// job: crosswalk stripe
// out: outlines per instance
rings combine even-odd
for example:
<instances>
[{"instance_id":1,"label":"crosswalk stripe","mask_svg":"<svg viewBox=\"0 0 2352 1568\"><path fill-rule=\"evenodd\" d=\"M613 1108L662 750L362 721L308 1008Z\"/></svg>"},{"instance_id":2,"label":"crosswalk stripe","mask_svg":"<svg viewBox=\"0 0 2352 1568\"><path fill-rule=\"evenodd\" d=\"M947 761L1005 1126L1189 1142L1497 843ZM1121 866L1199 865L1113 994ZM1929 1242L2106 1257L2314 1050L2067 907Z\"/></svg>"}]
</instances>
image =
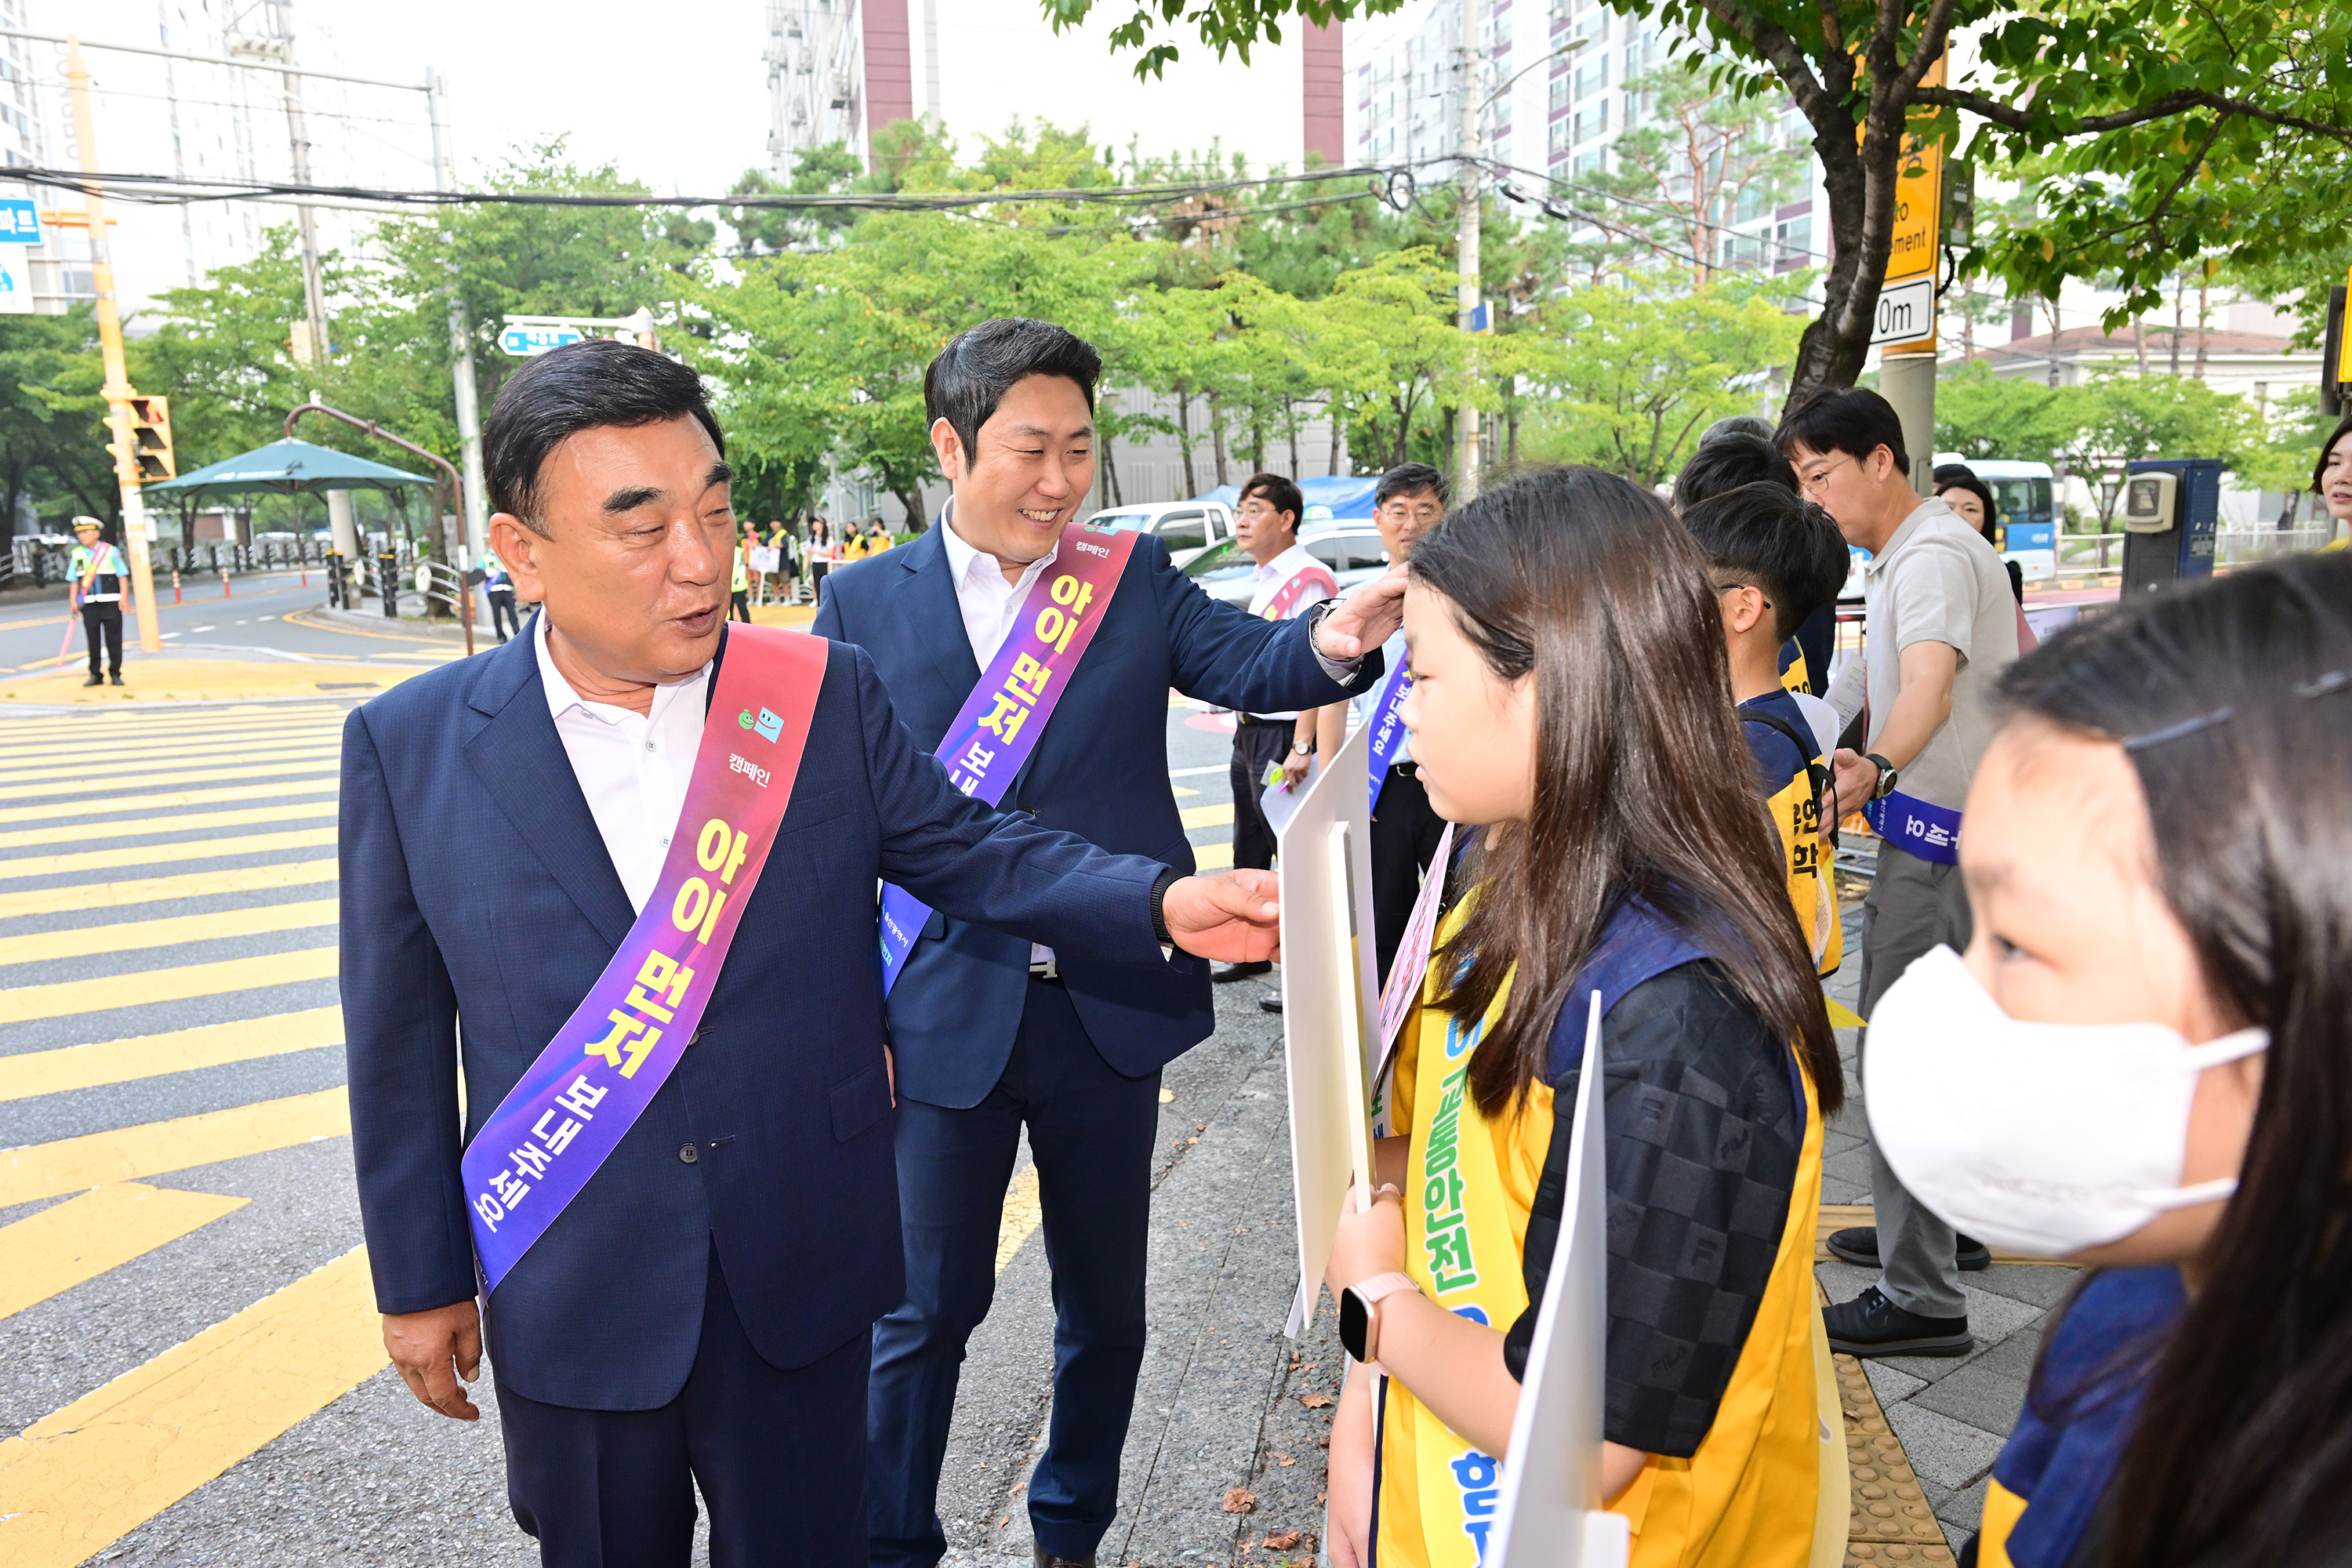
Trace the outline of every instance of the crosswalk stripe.
<instances>
[{"instance_id":1,"label":"crosswalk stripe","mask_svg":"<svg viewBox=\"0 0 2352 1568\"><path fill-rule=\"evenodd\" d=\"M16 1568L73 1568L355 1387L387 1364L363 1247L359 1247L209 1329L0 1443L0 1555Z\"/></svg>"},{"instance_id":2,"label":"crosswalk stripe","mask_svg":"<svg viewBox=\"0 0 2352 1568\"><path fill-rule=\"evenodd\" d=\"M331 1005L196 1027L0 1058L0 1101L20 1100L341 1044L345 1037L341 1006Z\"/></svg>"},{"instance_id":3,"label":"crosswalk stripe","mask_svg":"<svg viewBox=\"0 0 2352 1568\"><path fill-rule=\"evenodd\" d=\"M239 992L260 986L333 978L338 971L338 949L332 946L142 971L129 973L0 990L0 1025L69 1016L114 1008Z\"/></svg>"},{"instance_id":4,"label":"crosswalk stripe","mask_svg":"<svg viewBox=\"0 0 2352 1568\"><path fill-rule=\"evenodd\" d=\"M339 741L246 748L224 753L213 747L191 748L192 755L152 763L140 761L94 770L89 763L79 763L37 768L0 769L0 785L17 785L40 781L56 789L107 787L119 783L138 785L145 782L138 776L154 767L173 767L210 755L226 754L242 762L257 763L268 762L295 763L340 754Z\"/></svg>"},{"instance_id":5,"label":"crosswalk stripe","mask_svg":"<svg viewBox=\"0 0 2352 1568\"><path fill-rule=\"evenodd\" d=\"M0 1209L116 1182L132 1181L350 1133L350 1119L345 1089L334 1089L0 1152Z\"/></svg>"},{"instance_id":6,"label":"crosswalk stripe","mask_svg":"<svg viewBox=\"0 0 2352 1568\"><path fill-rule=\"evenodd\" d=\"M0 919L110 908L141 903L259 890L336 880L339 863L332 858L319 859L0 894Z\"/></svg>"},{"instance_id":7,"label":"crosswalk stripe","mask_svg":"<svg viewBox=\"0 0 2352 1568\"><path fill-rule=\"evenodd\" d=\"M250 1200L126 1183L103 1186L0 1228L0 1319L5 1318L133 1259L245 1205Z\"/></svg>"},{"instance_id":8,"label":"crosswalk stripe","mask_svg":"<svg viewBox=\"0 0 2352 1568\"><path fill-rule=\"evenodd\" d=\"M0 764L28 761L71 760L131 753L142 756L174 756L185 752L233 748L257 742L321 740L338 736L340 725L308 722L299 726L275 726L265 728L215 728L166 736L112 739L57 737L21 742L0 729Z\"/></svg>"},{"instance_id":9,"label":"crosswalk stripe","mask_svg":"<svg viewBox=\"0 0 2352 1568\"><path fill-rule=\"evenodd\" d=\"M336 802L331 801L137 818L98 824L64 825L49 827L0 832L0 850L105 837L123 837L193 830L208 827L227 827L335 815Z\"/></svg>"},{"instance_id":10,"label":"crosswalk stripe","mask_svg":"<svg viewBox=\"0 0 2352 1568\"><path fill-rule=\"evenodd\" d=\"M340 761L331 760L195 769L145 775L134 778L116 778L70 786L55 784L0 784L0 800L45 797L62 793L83 793L116 786L152 788L167 784L224 782L236 779L294 777L339 772Z\"/></svg>"},{"instance_id":11,"label":"crosswalk stripe","mask_svg":"<svg viewBox=\"0 0 2352 1568\"><path fill-rule=\"evenodd\" d=\"M163 712L106 711L64 719L46 720L0 718L0 737L19 738L150 735L154 736L205 732L225 725L250 726L340 721L346 711L341 706L328 701L305 706L257 704Z\"/></svg>"},{"instance_id":12,"label":"crosswalk stripe","mask_svg":"<svg viewBox=\"0 0 2352 1568\"><path fill-rule=\"evenodd\" d=\"M339 912L336 900L316 900L40 932L0 939L0 966L56 960L333 924Z\"/></svg>"},{"instance_id":13,"label":"crosswalk stripe","mask_svg":"<svg viewBox=\"0 0 2352 1568\"><path fill-rule=\"evenodd\" d=\"M1197 868L1202 871L1231 868L1233 865L1233 844L1229 841L1225 843L1194 846L1193 852Z\"/></svg>"},{"instance_id":14,"label":"crosswalk stripe","mask_svg":"<svg viewBox=\"0 0 2352 1568\"><path fill-rule=\"evenodd\" d=\"M1180 809L1182 826L1188 829L1231 825L1234 822L1234 806L1230 803Z\"/></svg>"},{"instance_id":15,"label":"crosswalk stripe","mask_svg":"<svg viewBox=\"0 0 2352 1568\"><path fill-rule=\"evenodd\" d=\"M67 803L46 802L31 805L0 808L0 823L51 820L61 817L86 816L139 810L157 810L260 799L279 800L290 795L338 791L339 781L331 777L310 782L221 786L214 789L170 792L113 798L100 797Z\"/></svg>"},{"instance_id":16,"label":"crosswalk stripe","mask_svg":"<svg viewBox=\"0 0 2352 1568\"><path fill-rule=\"evenodd\" d=\"M179 843L44 856L22 857L0 860L0 879L66 874L69 872L218 858L285 849L332 846L336 841L338 829L331 826L281 832L183 841Z\"/></svg>"}]
</instances>

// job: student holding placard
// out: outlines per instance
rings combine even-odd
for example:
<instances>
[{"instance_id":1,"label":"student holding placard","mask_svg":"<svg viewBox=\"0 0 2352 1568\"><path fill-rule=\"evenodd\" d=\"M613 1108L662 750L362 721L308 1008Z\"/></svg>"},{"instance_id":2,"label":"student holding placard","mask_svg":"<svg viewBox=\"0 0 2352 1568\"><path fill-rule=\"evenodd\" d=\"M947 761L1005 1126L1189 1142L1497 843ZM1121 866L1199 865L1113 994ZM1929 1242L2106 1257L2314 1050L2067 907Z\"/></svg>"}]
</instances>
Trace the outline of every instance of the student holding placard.
<instances>
[{"instance_id":1,"label":"student holding placard","mask_svg":"<svg viewBox=\"0 0 2352 1568\"><path fill-rule=\"evenodd\" d=\"M1811 1557L1822 1465L1811 1257L1823 1122L1843 1090L1823 1003L1738 728L1706 562L1657 500L1621 479L1584 468L1538 473L1481 497L1418 542L1411 561L1405 625L1414 679L1403 712L1421 776L1440 816L1481 831L1393 1063L1392 1117L1411 1136L1380 1141L1375 1201L1342 1215L1328 1270L1351 1352L1387 1375L1352 1366L1332 1436L1329 1539L1334 1563L1473 1568L1487 1545L1527 1351L1560 1223L1569 1128L1552 1110L1578 1082L1591 992L1601 991L1610 1231L1602 1493L1632 1526L1633 1564L1803 1564Z\"/></svg>"}]
</instances>

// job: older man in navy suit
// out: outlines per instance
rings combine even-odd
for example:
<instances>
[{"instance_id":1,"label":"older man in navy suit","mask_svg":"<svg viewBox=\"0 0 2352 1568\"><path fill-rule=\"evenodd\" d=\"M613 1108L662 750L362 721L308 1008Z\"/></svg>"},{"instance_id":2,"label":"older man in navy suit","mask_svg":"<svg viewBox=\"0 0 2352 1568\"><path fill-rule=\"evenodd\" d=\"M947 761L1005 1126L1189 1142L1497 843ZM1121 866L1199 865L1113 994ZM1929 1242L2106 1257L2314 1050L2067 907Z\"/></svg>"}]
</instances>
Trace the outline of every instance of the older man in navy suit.
<instances>
[{"instance_id":1,"label":"older man in navy suit","mask_svg":"<svg viewBox=\"0 0 2352 1568\"><path fill-rule=\"evenodd\" d=\"M907 1294L875 1331L869 1476L873 1561L883 1568L930 1568L946 1550L935 1500L963 1346L990 1305L1002 1205L1024 1123L1035 1163L1057 1316L1052 1432L1026 1490L1038 1563L1090 1563L1116 1512L1120 1456L1143 1352L1150 1182L1161 1067L1213 1031L1208 964L1182 960L1165 965L1045 942L1005 923L932 914L923 925L887 1001L902 1103L897 1150L907 1253ZM1059 327L1031 320L984 322L946 345L925 377L932 440L953 497L940 527L887 556L836 574L825 584L816 629L868 653L917 742L937 747L1000 650L1041 612L1028 601L1066 548L1094 479L1093 398L1101 362L1092 347ZM1003 802L1038 822L1190 869L1193 862L1166 773L1166 694L1172 688L1241 711L1300 710L1345 700L1380 674L1379 645L1397 625L1401 576L1295 621L1266 621L1211 598L1175 569L1156 538L1134 543L1100 624Z\"/></svg>"},{"instance_id":2,"label":"older man in navy suit","mask_svg":"<svg viewBox=\"0 0 2352 1568\"><path fill-rule=\"evenodd\" d=\"M463 1151L648 916L668 925L672 900L646 908L687 799L722 656L734 521L721 439L693 373L648 351L599 341L553 352L509 380L485 429L497 552L543 612L506 648L425 675L356 710L346 723L341 795L341 973L359 1196L391 1358L422 1402L463 1420L485 1340L496 1372L512 1510L551 1565L687 1563L698 1489L710 1509L714 1563L854 1565L866 1561L865 1436L870 1325L904 1293L873 889L885 877L953 911L1144 974L1177 944L1225 957L1270 946L1268 886L1194 879L985 808L909 741L868 658L853 648L738 627L738 637L792 638L809 703L796 779L698 1028L586 1185L494 1284L481 1320ZM782 641L742 644L735 657L761 660Z\"/></svg>"}]
</instances>

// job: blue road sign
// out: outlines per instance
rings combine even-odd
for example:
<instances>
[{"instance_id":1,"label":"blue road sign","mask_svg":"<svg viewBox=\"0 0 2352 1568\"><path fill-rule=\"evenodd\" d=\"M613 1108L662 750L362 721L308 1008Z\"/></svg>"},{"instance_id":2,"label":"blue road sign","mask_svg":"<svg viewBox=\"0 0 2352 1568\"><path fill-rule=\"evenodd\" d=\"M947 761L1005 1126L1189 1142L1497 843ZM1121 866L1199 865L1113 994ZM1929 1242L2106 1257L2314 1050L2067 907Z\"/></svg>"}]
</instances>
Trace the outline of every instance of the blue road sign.
<instances>
[{"instance_id":1,"label":"blue road sign","mask_svg":"<svg viewBox=\"0 0 2352 1568\"><path fill-rule=\"evenodd\" d=\"M582 340L584 334L574 327L537 325L525 326L509 324L502 330L499 341L501 348L510 355L531 357Z\"/></svg>"},{"instance_id":2,"label":"blue road sign","mask_svg":"<svg viewBox=\"0 0 2352 1568\"><path fill-rule=\"evenodd\" d=\"M43 238L35 204L29 199L0 199L0 244L40 244Z\"/></svg>"}]
</instances>

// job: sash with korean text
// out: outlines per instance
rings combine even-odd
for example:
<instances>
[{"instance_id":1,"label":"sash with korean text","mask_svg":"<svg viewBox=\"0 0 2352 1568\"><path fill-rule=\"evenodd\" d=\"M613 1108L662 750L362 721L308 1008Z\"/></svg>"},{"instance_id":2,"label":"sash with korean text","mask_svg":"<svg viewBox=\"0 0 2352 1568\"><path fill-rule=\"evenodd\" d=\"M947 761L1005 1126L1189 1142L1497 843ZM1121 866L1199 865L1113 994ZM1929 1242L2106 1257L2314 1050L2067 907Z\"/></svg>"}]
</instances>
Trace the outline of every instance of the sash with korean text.
<instances>
[{"instance_id":1,"label":"sash with korean text","mask_svg":"<svg viewBox=\"0 0 2352 1568\"><path fill-rule=\"evenodd\" d=\"M486 1294L495 1288L599 1169L665 1083L695 1034L791 797L826 664L827 643L806 635L738 624L730 629L677 830L660 875L634 925L584 999L467 1146L461 1166Z\"/></svg>"},{"instance_id":2,"label":"sash with korean text","mask_svg":"<svg viewBox=\"0 0 2352 1568\"><path fill-rule=\"evenodd\" d=\"M1318 600L1338 597L1337 579L1320 563L1304 566L1284 584L1258 614L1265 619L1278 622L1287 618L1301 598L1311 590L1320 590Z\"/></svg>"},{"instance_id":3,"label":"sash with korean text","mask_svg":"<svg viewBox=\"0 0 2352 1568\"><path fill-rule=\"evenodd\" d=\"M1925 860L1946 865L1956 865L1963 813L1919 800L1898 790L1864 805L1864 814L1872 827L1884 840Z\"/></svg>"},{"instance_id":4,"label":"sash with korean text","mask_svg":"<svg viewBox=\"0 0 2352 1568\"><path fill-rule=\"evenodd\" d=\"M936 752L958 789L993 806L999 804L1032 753L1106 612L1139 534L1085 523L1066 529L1055 562L1032 584L1011 630L950 725ZM883 885L878 924L886 994L895 984L929 914L929 907L902 888Z\"/></svg>"},{"instance_id":5,"label":"sash with korean text","mask_svg":"<svg viewBox=\"0 0 2352 1568\"><path fill-rule=\"evenodd\" d=\"M1407 732L1400 712L1412 683L1409 663L1401 660L1396 668L1389 672L1377 696L1369 722L1371 732L1368 760L1370 805L1376 809L1389 770L1402 754Z\"/></svg>"}]
</instances>

